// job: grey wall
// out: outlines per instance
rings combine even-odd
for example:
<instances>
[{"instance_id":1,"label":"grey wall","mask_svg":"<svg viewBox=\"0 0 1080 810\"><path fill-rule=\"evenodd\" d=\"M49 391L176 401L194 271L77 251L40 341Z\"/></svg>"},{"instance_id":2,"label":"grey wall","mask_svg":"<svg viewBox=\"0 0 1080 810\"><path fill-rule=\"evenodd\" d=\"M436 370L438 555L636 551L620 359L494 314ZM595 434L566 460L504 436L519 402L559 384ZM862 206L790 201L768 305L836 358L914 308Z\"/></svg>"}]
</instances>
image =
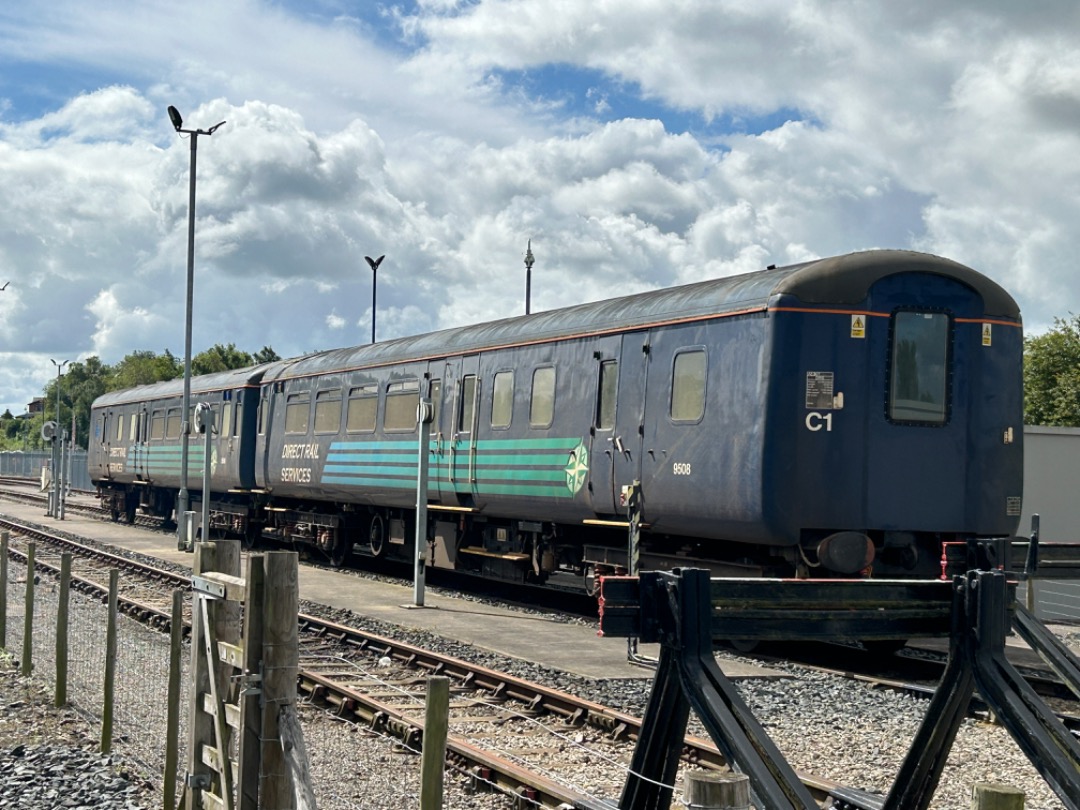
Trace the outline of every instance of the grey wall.
<instances>
[{"instance_id":1,"label":"grey wall","mask_svg":"<svg viewBox=\"0 0 1080 810\"><path fill-rule=\"evenodd\" d=\"M1066 428L1026 426L1024 435L1025 449L1024 497L1022 516L1018 534L1025 536L1030 535L1031 515L1040 515L1040 541L1080 543L1080 428ZM1080 623L1080 582L1041 581L1036 584L1039 617L1049 622Z\"/></svg>"}]
</instances>

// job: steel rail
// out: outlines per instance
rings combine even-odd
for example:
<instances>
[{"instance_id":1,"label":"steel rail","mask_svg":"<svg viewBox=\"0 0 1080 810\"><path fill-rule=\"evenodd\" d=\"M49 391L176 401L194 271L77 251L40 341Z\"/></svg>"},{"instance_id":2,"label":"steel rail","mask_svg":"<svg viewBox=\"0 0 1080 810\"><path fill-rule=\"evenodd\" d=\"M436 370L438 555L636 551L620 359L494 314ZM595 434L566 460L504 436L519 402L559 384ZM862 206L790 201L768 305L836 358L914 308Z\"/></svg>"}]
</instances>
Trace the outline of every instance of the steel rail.
<instances>
[{"instance_id":1,"label":"steel rail","mask_svg":"<svg viewBox=\"0 0 1080 810\"><path fill-rule=\"evenodd\" d=\"M556 714L572 724L587 724L634 743L639 735L641 719L551 688L403 642L301 613L298 617L300 631L313 639L327 639L359 650L378 653L432 674L444 675L461 684L489 692L493 697L511 698L523 704L527 710ZM449 747L456 765L515 796L554 802L543 806L556 808L566 804L582 810L613 810L614 806L579 794L505 760L460 741L462 746ZM393 722L378 721L407 744L422 732L422 723L407 719L397 709L310 671L300 671L297 684L304 694L372 723L374 718L387 718ZM190 576L170 572L6 518L0 518L1 526L142 574L167 586L190 590ZM688 763L711 769L726 768L726 761L711 741L687 736L682 754ZM171 626L171 617L162 610L123 597L119 599L122 611L166 631ZM845 789L841 784L800 772L798 776L819 801ZM106 586L86 580L82 589L101 598L108 592ZM38 557L34 564L58 577L59 569ZM24 554L9 547L9 554L25 562Z\"/></svg>"}]
</instances>

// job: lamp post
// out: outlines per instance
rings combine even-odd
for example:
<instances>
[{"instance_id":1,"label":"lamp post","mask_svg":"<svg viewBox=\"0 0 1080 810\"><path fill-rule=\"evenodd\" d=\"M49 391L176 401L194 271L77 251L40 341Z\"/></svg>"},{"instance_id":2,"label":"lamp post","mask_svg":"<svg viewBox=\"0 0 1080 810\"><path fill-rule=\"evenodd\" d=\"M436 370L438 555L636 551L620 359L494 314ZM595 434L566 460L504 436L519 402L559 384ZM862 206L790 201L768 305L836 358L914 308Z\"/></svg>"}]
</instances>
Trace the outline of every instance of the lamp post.
<instances>
[{"instance_id":1,"label":"lamp post","mask_svg":"<svg viewBox=\"0 0 1080 810\"><path fill-rule=\"evenodd\" d=\"M52 508L49 516L56 518L61 518L60 499L61 487L63 434L60 417L61 387L62 368L70 362L66 360L58 362L50 357L50 361L57 369L56 402L56 423L57 427L56 436L53 441L52 460L53 482L52 480L53 499ZM57 447L57 439L60 443L60 448Z\"/></svg>"},{"instance_id":2,"label":"lamp post","mask_svg":"<svg viewBox=\"0 0 1080 810\"><path fill-rule=\"evenodd\" d=\"M197 140L199 135L211 135L226 122L221 122L207 129L184 129L182 116L174 106L168 106L168 116L177 133L190 135L189 207L186 292L184 376L182 405L180 486L177 510L178 548L186 548L188 538L182 537L184 513L188 511L189 497L187 486L189 450L190 420L191 346L194 265L194 246Z\"/></svg>"},{"instance_id":3,"label":"lamp post","mask_svg":"<svg viewBox=\"0 0 1080 810\"><path fill-rule=\"evenodd\" d=\"M372 292L372 334L371 343L374 344L376 340L376 304L377 282L377 270L384 259L386 255L382 255L377 259L373 259L367 255L364 258L371 268L373 273Z\"/></svg>"},{"instance_id":4,"label":"lamp post","mask_svg":"<svg viewBox=\"0 0 1080 810\"><path fill-rule=\"evenodd\" d=\"M531 251L531 238L528 245L524 261L527 273L526 280L525 315L530 314L531 308L531 270L535 262L534 256Z\"/></svg>"}]
</instances>

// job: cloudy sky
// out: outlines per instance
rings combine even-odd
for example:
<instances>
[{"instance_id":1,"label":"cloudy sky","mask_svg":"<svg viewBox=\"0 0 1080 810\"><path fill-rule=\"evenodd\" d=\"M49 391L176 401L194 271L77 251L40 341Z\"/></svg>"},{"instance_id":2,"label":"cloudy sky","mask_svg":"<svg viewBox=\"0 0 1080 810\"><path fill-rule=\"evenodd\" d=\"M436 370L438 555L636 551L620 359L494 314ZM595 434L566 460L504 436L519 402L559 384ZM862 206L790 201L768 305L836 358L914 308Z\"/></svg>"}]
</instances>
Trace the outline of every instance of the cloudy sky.
<instances>
[{"instance_id":1,"label":"cloudy sky","mask_svg":"<svg viewBox=\"0 0 1080 810\"><path fill-rule=\"evenodd\" d=\"M378 276L378 334L388 338L524 312L524 248L532 245L534 310L873 247L922 249L967 263L1005 285L1020 300L1029 332L1080 310L1080 6L1073 0L906 0L902 3L751 0L46 0L0 5L0 283L11 281L0 297L0 405L18 413L56 371L48 361L97 355L111 364L137 348L183 354L190 141L173 132L165 108L176 105L192 128L228 123L198 143L194 352L229 341L250 352L269 344L283 356L369 341L372 277L363 257L387 254Z\"/></svg>"}]
</instances>

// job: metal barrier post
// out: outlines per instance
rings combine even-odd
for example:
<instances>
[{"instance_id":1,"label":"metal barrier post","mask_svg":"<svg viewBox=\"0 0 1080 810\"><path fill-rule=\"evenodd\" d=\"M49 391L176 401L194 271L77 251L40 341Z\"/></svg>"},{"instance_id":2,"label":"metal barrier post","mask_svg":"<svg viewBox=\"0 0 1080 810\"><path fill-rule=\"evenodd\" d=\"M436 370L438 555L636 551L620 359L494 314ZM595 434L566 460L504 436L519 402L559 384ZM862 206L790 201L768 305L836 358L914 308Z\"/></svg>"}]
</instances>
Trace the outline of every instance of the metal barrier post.
<instances>
[{"instance_id":1,"label":"metal barrier post","mask_svg":"<svg viewBox=\"0 0 1080 810\"><path fill-rule=\"evenodd\" d=\"M10 536L7 530L0 532L0 649L5 649L7 645L6 641L7 619L8 565L8 548Z\"/></svg>"},{"instance_id":2,"label":"metal barrier post","mask_svg":"<svg viewBox=\"0 0 1080 810\"><path fill-rule=\"evenodd\" d=\"M21 674L25 677L31 676L32 668L33 623L34 601L34 582L35 578L34 567L34 558L36 545L33 541L27 544L27 574L25 594L25 608L23 645L21 665Z\"/></svg>"}]
</instances>

